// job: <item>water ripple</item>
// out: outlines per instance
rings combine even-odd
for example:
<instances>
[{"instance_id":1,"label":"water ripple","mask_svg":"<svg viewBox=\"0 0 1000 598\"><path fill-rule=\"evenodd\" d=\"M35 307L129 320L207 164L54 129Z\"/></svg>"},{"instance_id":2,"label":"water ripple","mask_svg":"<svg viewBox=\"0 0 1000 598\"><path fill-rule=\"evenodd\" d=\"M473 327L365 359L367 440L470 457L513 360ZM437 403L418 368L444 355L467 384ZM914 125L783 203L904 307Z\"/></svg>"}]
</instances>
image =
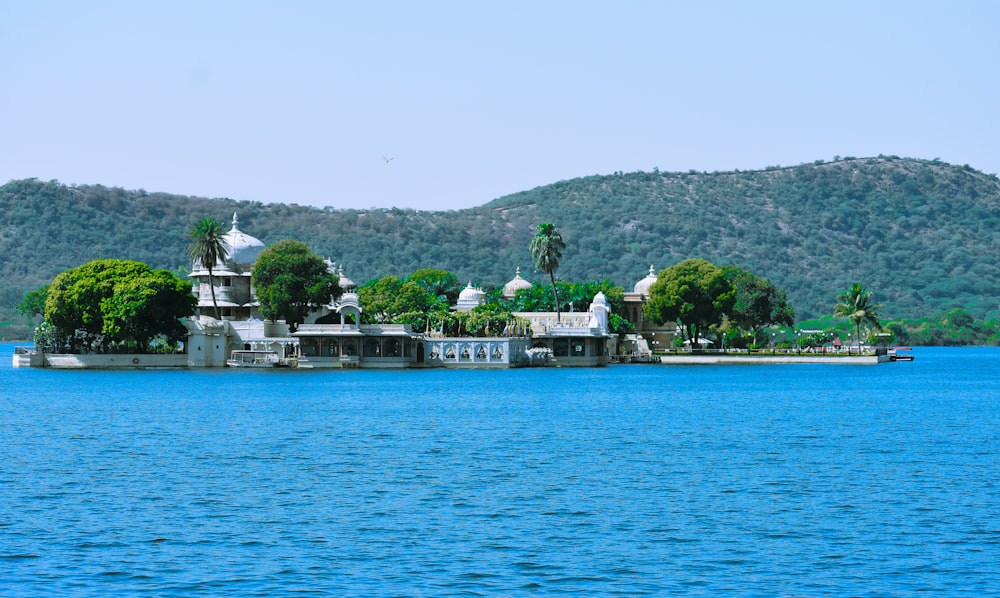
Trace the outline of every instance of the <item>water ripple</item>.
<instances>
[{"instance_id":1,"label":"water ripple","mask_svg":"<svg viewBox=\"0 0 1000 598\"><path fill-rule=\"evenodd\" d=\"M232 371L67 372L0 369L1 388L16 390L0 399L0 466L1 594L318 595L752 594L833 595L988 594L1000 587L1000 500L995 477L1000 449L999 394L1000 350L967 353L942 350L921 355L911 364L870 368L788 367L672 368L633 366L601 369L492 372L331 372L312 375L244 376Z\"/></svg>"}]
</instances>

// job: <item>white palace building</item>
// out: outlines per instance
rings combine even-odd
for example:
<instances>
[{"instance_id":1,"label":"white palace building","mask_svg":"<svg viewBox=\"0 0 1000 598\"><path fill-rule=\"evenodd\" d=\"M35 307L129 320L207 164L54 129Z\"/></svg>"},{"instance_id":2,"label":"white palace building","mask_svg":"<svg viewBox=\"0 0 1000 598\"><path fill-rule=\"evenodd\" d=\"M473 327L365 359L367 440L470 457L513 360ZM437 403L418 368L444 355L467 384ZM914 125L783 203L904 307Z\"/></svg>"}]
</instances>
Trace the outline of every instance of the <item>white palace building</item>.
<instances>
[{"instance_id":1,"label":"white palace building","mask_svg":"<svg viewBox=\"0 0 1000 598\"><path fill-rule=\"evenodd\" d=\"M234 350L270 351L302 368L404 368L415 367L506 368L533 365L598 366L607 364L617 345L617 337L608 332L608 315L610 308L603 294L596 295L588 312L576 313L518 312L514 316L530 325L521 331L510 331L491 337L445 337L430 331L416 331L402 324L363 324L355 283L345 276L343 265L337 271L344 293L337 301L315 312L292 333L284 322L263 321L250 279L253 265L265 244L240 230L234 214L233 225L225 239L230 251L226 259L213 267L212 279L221 320L215 318L208 269L195 260L191 275L198 303L196 316L188 322L190 334L187 345L189 365L196 367L223 366ZM485 302L485 293L470 284L461 292L454 310L469 311ZM520 276L519 268L514 278L503 287L505 296L512 297L518 290L531 287L531 283Z\"/></svg>"}]
</instances>

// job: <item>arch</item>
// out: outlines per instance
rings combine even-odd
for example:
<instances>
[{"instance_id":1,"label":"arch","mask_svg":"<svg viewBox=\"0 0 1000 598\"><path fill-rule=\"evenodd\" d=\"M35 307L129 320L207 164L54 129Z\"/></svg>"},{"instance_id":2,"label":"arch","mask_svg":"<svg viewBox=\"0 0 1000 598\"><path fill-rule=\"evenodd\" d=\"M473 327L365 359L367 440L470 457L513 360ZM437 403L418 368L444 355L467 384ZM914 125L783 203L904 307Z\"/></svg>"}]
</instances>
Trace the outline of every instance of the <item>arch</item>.
<instances>
[{"instance_id":1,"label":"arch","mask_svg":"<svg viewBox=\"0 0 1000 598\"><path fill-rule=\"evenodd\" d=\"M381 357L381 345L378 339L374 338L369 338L364 341L363 347L364 351L363 355L366 357Z\"/></svg>"},{"instance_id":2,"label":"arch","mask_svg":"<svg viewBox=\"0 0 1000 598\"><path fill-rule=\"evenodd\" d=\"M402 353L400 339L395 338L384 339L383 345L384 351L382 356L389 357L400 357Z\"/></svg>"}]
</instances>

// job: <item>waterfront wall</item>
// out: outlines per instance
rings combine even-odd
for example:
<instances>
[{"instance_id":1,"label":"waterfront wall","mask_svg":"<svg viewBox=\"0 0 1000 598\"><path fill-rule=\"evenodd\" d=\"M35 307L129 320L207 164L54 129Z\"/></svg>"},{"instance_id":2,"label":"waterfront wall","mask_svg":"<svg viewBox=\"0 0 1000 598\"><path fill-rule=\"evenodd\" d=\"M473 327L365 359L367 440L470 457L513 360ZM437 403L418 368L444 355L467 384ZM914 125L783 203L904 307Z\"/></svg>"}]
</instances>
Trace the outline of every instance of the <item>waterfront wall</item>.
<instances>
[{"instance_id":1,"label":"waterfront wall","mask_svg":"<svg viewBox=\"0 0 1000 598\"><path fill-rule=\"evenodd\" d=\"M48 367L56 369L103 369L126 368L168 368L189 367L188 356L184 354L36 354L29 357L41 362L31 364L26 367Z\"/></svg>"},{"instance_id":2,"label":"waterfront wall","mask_svg":"<svg viewBox=\"0 0 1000 598\"><path fill-rule=\"evenodd\" d=\"M758 364L818 364L871 365L890 361L887 355L840 356L823 356L814 354L802 355L738 355L726 354L710 355L673 354L660 356L660 363L671 365L704 365L727 364L749 365Z\"/></svg>"}]
</instances>

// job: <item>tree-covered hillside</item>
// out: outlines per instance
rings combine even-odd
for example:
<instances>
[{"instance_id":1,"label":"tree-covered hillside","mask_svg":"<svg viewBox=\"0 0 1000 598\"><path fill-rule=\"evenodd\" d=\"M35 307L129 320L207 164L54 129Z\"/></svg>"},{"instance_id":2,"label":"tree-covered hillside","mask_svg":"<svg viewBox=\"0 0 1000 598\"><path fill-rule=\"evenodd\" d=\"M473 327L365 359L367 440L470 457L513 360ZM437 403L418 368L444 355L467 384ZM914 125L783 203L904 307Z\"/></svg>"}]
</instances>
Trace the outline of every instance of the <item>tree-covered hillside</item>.
<instances>
[{"instance_id":1,"label":"tree-covered hillside","mask_svg":"<svg viewBox=\"0 0 1000 598\"><path fill-rule=\"evenodd\" d=\"M689 257L701 257L720 265L733 264L768 278L785 290L800 319L830 313L838 291L859 280L875 292L887 318L921 318L962 306L978 319L1000 316L1000 180L970 168L933 161L881 157L839 160L757 171L712 173L636 172L578 178L510 195L473 209L443 212L392 209L346 210L187 197L96 186L71 186L28 179L0 186L0 316L7 320L26 292L50 281L59 272L97 258L135 259L157 268L182 269L191 267L185 252L187 233L197 220L210 216L226 223L238 211L241 229L269 244L282 239L298 239L344 267L357 283L388 274L404 276L421 267L442 268L481 286L503 285L519 266L527 279L542 283L544 276L535 270L528 246L538 222L553 221L568 244L557 275L568 281L608 279L628 289L654 265L658 270Z\"/></svg>"}]
</instances>

